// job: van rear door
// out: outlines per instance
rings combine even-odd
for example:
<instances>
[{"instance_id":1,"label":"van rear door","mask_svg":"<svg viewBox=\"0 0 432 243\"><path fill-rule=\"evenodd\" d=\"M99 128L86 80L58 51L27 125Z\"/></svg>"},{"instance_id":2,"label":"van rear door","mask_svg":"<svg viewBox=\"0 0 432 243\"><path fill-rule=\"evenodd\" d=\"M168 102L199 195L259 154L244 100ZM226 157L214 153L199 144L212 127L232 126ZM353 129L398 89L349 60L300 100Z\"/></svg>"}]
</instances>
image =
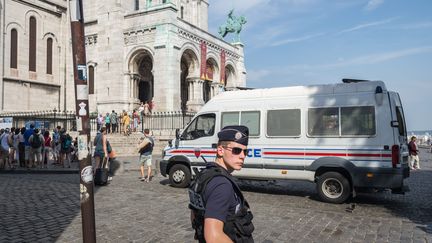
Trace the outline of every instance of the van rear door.
<instances>
[{"instance_id":1,"label":"van rear door","mask_svg":"<svg viewBox=\"0 0 432 243\"><path fill-rule=\"evenodd\" d=\"M395 141L395 145L399 145L400 151L400 155L399 160L402 167L408 166L408 148L407 135L406 126L403 108L401 100L399 94L395 92L389 92L389 97L392 116L391 126L393 127L393 134Z\"/></svg>"}]
</instances>

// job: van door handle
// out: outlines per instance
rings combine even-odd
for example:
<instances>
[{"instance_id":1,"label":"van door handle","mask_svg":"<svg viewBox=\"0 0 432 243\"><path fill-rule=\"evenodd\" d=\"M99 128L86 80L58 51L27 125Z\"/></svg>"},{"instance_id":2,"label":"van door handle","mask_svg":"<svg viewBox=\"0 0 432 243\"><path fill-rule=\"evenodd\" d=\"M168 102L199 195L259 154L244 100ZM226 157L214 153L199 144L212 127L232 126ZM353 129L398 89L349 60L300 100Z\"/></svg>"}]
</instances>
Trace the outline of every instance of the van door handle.
<instances>
[{"instance_id":1,"label":"van door handle","mask_svg":"<svg viewBox=\"0 0 432 243\"><path fill-rule=\"evenodd\" d=\"M214 143L210 146L213 148L217 148L217 144L215 143Z\"/></svg>"}]
</instances>

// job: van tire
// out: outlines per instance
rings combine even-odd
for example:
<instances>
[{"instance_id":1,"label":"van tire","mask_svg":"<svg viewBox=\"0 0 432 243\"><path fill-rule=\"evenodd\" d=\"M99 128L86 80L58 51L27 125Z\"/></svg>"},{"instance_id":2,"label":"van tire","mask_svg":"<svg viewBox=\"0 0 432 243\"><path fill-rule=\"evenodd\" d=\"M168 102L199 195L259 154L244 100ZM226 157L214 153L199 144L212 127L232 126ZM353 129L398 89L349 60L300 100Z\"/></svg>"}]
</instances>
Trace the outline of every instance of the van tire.
<instances>
[{"instance_id":1,"label":"van tire","mask_svg":"<svg viewBox=\"0 0 432 243\"><path fill-rule=\"evenodd\" d=\"M337 172L327 172L318 177L317 183L317 190L320 197L322 201L332 203L339 204L344 202L350 197L351 193L351 189L350 184L347 178L341 174Z\"/></svg>"},{"instance_id":2,"label":"van tire","mask_svg":"<svg viewBox=\"0 0 432 243\"><path fill-rule=\"evenodd\" d=\"M191 173L188 167L182 164L177 164L173 166L172 166L169 171L169 176L170 184L174 187L180 188L184 188L188 186L190 184L191 178Z\"/></svg>"}]
</instances>

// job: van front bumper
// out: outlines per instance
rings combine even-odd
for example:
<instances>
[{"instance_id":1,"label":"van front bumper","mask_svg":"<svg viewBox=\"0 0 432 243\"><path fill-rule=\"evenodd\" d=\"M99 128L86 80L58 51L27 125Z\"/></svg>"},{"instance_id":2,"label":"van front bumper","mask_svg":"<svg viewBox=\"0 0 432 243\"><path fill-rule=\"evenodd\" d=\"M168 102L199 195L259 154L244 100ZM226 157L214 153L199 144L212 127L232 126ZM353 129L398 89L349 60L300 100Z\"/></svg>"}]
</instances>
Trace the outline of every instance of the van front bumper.
<instances>
[{"instance_id":1,"label":"van front bumper","mask_svg":"<svg viewBox=\"0 0 432 243\"><path fill-rule=\"evenodd\" d=\"M167 177L169 173L168 173L167 169L168 163L170 161L165 160L161 160L159 165L160 167L160 172L162 176Z\"/></svg>"}]
</instances>

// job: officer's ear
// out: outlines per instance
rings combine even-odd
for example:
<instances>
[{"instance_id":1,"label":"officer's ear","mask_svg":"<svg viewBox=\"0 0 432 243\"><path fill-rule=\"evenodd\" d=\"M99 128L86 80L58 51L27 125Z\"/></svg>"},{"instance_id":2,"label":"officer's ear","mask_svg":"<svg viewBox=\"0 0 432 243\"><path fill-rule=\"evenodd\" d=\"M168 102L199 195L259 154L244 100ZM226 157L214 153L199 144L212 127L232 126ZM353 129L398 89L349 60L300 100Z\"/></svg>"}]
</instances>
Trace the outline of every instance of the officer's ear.
<instances>
[{"instance_id":1,"label":"officer's ear","mask_svg":"<svg viewBox=\"0 0 432 243\"><path fill-rule=\"evenodd\" d=\"M224 149L222 145L218 145L216 151L217 153L217 157L222 157L224 153Z\"/></svg>"}]
</instances>

